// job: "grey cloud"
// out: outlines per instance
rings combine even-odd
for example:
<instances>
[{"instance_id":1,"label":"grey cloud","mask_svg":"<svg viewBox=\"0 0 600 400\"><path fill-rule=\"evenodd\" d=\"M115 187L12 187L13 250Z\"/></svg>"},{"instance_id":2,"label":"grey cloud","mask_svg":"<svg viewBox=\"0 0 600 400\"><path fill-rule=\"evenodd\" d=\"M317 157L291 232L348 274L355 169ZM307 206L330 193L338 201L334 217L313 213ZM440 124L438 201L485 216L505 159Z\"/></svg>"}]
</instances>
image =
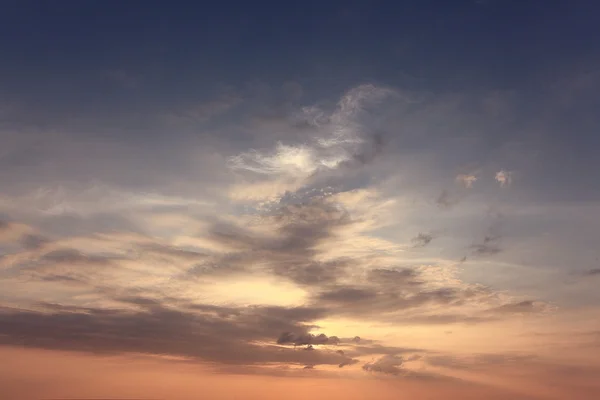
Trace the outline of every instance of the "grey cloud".
<instances>
[{"instance_id":1,"label":"grey cloud","mask_svg":"<svg viewBox=\"0 0 600 400\"><path fill-rule=\"evenodd\" d=\"M387 355L395 355L411 353L419 352L420 353L426 352L426 350L418 348L414 348L391 346L386 346L378 344L372 344L368 345L359 345L355 346L347 351L348 354L352 356L361 356L374 354Z\"/></svg>"},{"instance_id":2,"label":"grey cloud","mask_svg":"<svg viewBox=\"0 0 600 400\"><path fill-rule=\"evenodd\" d=\"M112 257L95 255L88 255L74 249L66 248L65 249L53 250L41 256L39 261L46 262L76 265L106 265L114 258Z\"/></svg>"},{"instance_id":3,"label":"grey cloud","mask_svg":"<svg viewBox=\"0 0 600 400\"><path fill-rule=\"evenodd\" d=\"M543 303L527 300L518 302L505 304L501 306L489 310L490 312L504 314L513 314L532 313L541 311L546 307Z\"/></svg>"},{"instance_id":4,"label":"grey cloud","mask_svg":"<svg viewBox=\"0 0 600 400\"><path fill-rule=\"evenodd\" d=\"M600 275L600 268L594 268L584 272L584 275L587 276L595 276Z\"/></svg>"},{"instance_id":5,"label":"grey cloud","mask_svg":"<svg viewBox=\"0 0 600 400\"><path fill-rule=\"evenodd\" d=\"M285 277L300 285L317 286L333 283L343 274L349 262L341 260L326 262L318 262L314 261L306 264L296 263L297 262L287 263L283 262L274 266L273 271L276 275Z\"/></svg>"},{"instance_id":6,"label":"grey cloud","mask_svg":"<svg viewBox=\"0 0 600 400\"><path fill-rule=\"evenodd\" d=\"M42 275L38 277L41 281L50 282L57 282L69 284L82 285L88 285L88 281L81 278L69 275L63 274L48 274L46 275Z\"/></svg>"},{"instance_id":7,"label":"grey cloud","mask_svg":"<svg viewBox=\"0 0 600 400\"><path fill-rule=\"evenodd\" d=\"M490 256L495 255L503 251L499 244L501 237L500 235L492 233L488 233L484 238L482 242L471 246L474 255L481 256Z\"/></svg>"},{"instance_id":8,"label":"grey cloud","mask_svg":"<svg viewBox=\"0 0 600 400\"><path fill-rule=\"evenodd\" d=\"M402 371L400 367L403 365L404 361L403 357L392 355L386 355L372 362L364 364L362 368L366 371L394 375L399 375Z\"/></svg>"},{"instance_id":9,"label":"grey cloud","mask_svg":"<svg viewBox=\"0 0 600 400\"><path fill-rule=\"evenodd\" d=\"M205 258L208 256L206 254L173 246L170 246L157 243L146 243L137 245L139 251L152 254L156 256L160 256L172 258L176 258L185 260L189 261L200 260Z\"/></svg>"},{"instance_id":10,"label":"grey cloud","mask_svg":"<svg viewBox=\"0 0 600 400\"><path fill-rule=\"evenodd\" d=\"M511 353L483 353L481 354L476 354L459 356L443 354L439 355L429 355L424 358L427 363L434 366L450 368L454 369L467 370L481 369L487 367L501 365L515 365L527 362L535 361L537 357L531 354Z\"/></svg>"},{"instance_id":11,"label":"grey cloud","mask_svg":"<svg viewBox=\"0 0 600 400\"><path fill-rule=\"evenodd\" d=\"M125 300L148 306L143 312L51 305L45 305L46 311L29 311L9 309L0 309L0 343L51 349L94 352L98 353L133 352L176 355L203 361L243 365L277 363L308 365L330 364L337 365L351 362L348 357L329 350L297 351L272 344L259 345L255 342L274 343L273 331L291 329L307 334L305 325L300 320L286 320L272 315L265 309L258 307L240 308L238 314L230 314L226 317L200 311L183 311L167 308L157 303L131 299ZM289 316L285 311L280 315Z\"/></svg>"},{"instance_id":12,"label":"grey cloud","mask_svg":"<svg viewBox=\"0 0 600 400\"><path fill-rule=\"evenodd\" d=\"M27 234L20 238L20 242L23 247L28 250L36 250L40 248L45 244L49 243L48 239L40 235L32 234Z\"/></svg>"},{"instance_id":13,"label":"grey cloud","mask_svg":"<svg viewBox=\"0 0 600 400\"><path fill-rule=\"evenodd\" d=\"M448 209L454 206L460 202L461 198L458 197L453 195L448 191L445 188L436 199L436 204L441 208Z\"/></svg>"},{"instance_id":14,"label":"grey cloud","mask_svg":"<svg viewBox=\"0 0 600 400\"><path fill-rule=\"evenodd\" d=\"M339 368L342 368L349 365L353 365L358 363L359 361L360 360L347 358L344 360L339 364L338 365Z\"/></svg>"},{"instance_id":15,"label":"grey cloud","mask_svg":"<svg viewBox=\"0 0 600 400\"><path fill-rule=\"evenodd\" d=\"M320 243L334 237L337 230L354 223L347 212L321 199L311 199L303 203L283 205L274 211L260 216L259 222L271 228L271 235L257 234L244 227L215 221L209 232L209 239L234 250L230 253L207 258L188 272L197 276L207 273L218 273L219 270L228 273L248 271L249 265L260 264L269 272L303 286L319 286L335 283L355 261L347 259L339 259L323 262L315 260L316 252L314 248Z\"/></svg>"},{"instance_id":16,"label":"grey cloud","mask_svg":"<svg viewBox=\"0 0 600 400\"><path fill-rule=\"evenodd\" d=\"M297 335L290 332L283 332L279 337L277 341L278 344L293 344L294 346L305 345L311 346L310 349L314 345L336 345L340 343L340 339L336 336L327 337L329 336L322 334L317 335L311 334L301 334Z\"/></svg>"},{"instance_id":17,"label":"grey cloud","mask_svg":"<svg viewBox=\"0 0 600 400\"><path fill-rule=\"evenodd\" d=\"M380 285L393 285L396 287L407 285L418 285L423 283L418 280L419 274L414 269L406 268L397 268L391 269L379 268L368 271L367 281Z\"/></svg>"},{"instance_id":18,"label":"grey cloud","mask_svg":"<svg viewBox=\"0 0 600 400\"><path fill-rule=\"evenodd\" d=\"M119 265L119 261L126 260L125 256L118 254L87 254L76 249L70 248L60 248L55 250L39 253L38 249L32 249L28 256L14 265L15 269L20 276L31 279L49 282L61 282L71 284L87 285L94 287L94 276L104 270L117 268Z\"/></svg>"},{"instance_id":19,"label":"grey cloud","mask_svg":"<svg viewBox=\"0 0 600 400\"><path fill-rule=\"evenodd\" d=\"M337 304L346 304L357 303L374 299L377 295L377 292L373 289L368 288L346 287L341 287L332 290L324 292L318 295L317 300Z\"/></svg>"},{"instance_id":20,"label":"grey cloud","mask_svg":"<svg viewBox=\"0 0 600 400\"><path fill-rule=\"evenodd\" d=\"M434 238L435 237L431 234L424 233L420 233L410 241L413 243L413 247L423 247L429 244Z\"/></svg>"},{"instance_id":21,"label":"grey cloud","mask_svg":"<svg viewBox=\"0 0 600 400\"><path fill-rule=\"evenodd\" d=\"M456 307L461 306L471 301L475 302L484 301L490 296L489 290L482 287L462 288L464 289L445 287L434 289L428 289L406 280L397 283L391 282L362 287L352 286L337 286L328 288L314 295L312 303L328 307L332 314L343 315L372 319L379 319L397 322L418 322L441 323L467 321L484 321L474 316L460 316L449 311L446 315L429 316L425 314L417 316L405 314L405 312L422 308L431 305L444 305L448 307Z\"/></svg>"},{"instance_id":22,"label":"grey cloud","mask_svg":"<svg viewBox=\"0 0 600 400\"><path fill-rule=\"evenodd\" d=\"M502 250L502 249L495 244L491 243L486 243L482 244L477 244L470 246L473 250L473 254L477 255L478 256L490 256L495 255L503 251Z\"/></svg>"},{"instance_id":23,"label":"grey cloud","mask_svg":"<svg viewBox=\"0 0 600 400\"><path fill-rule=\"evenodd\" d=\"M45 232L53 236L65 237L78 236L83 236L92 234L122 232L144 233L138 226L125 216L112 213L97 213L92 215L86 216L71 214L65 214L46 216L38 222L38 226Z\"/></svg>"},{"instance_id":24,"label":"grey cloud","mask_svg":"<svg viewBox=\"0 0 600 400\"><path fill-rule=\"evenodd\" d=\"M379 133L371 135L361 149L353 155L351 159L343 164L342 166L351 168L356 165L363 166L372 162L383 152L385 143L383 134Z\"/></svg>"}]
</instances>

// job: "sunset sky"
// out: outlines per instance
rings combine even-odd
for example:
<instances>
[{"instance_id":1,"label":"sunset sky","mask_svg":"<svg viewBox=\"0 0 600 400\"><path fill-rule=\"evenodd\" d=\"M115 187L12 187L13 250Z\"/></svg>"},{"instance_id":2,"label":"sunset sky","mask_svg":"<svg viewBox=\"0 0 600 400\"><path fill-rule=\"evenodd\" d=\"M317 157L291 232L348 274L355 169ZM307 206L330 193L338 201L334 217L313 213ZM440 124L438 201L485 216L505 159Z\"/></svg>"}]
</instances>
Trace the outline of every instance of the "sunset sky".
<instances>
[{"instance_id":1,"label":"sunset sky","mask_svg":"<svg viewBox=\"0 0 600 400\"><path fill-rule=\"evenodd\" d=\"M237 1L232 2L73 0L48 1L4 0L0 8L0 400L81 399L422 400L590 400L600 398L600 5L592 0Z\"/></svg>"}]
</instances>

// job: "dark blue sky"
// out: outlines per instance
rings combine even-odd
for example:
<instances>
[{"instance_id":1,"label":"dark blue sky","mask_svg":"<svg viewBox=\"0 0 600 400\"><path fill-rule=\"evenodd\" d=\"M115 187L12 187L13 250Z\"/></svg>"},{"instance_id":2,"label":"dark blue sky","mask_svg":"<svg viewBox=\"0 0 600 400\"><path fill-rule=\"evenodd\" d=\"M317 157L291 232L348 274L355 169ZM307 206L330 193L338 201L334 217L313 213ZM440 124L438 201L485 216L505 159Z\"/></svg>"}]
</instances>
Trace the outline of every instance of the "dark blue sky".
<instances>
[{"instance_id":1,"label":"dark blue sky","mask_svg":"<svg viewBox=\"0 0 600 400\"><path fill-rule=\"evenodd\" d=\"M271 106L282 102L278 96L257 94L257 86L277 87L292 81L302 87L301 104L334 100L346 89L362 83L373 83L436 96L476 96L461 103L461 111L477 114L479 97L498 92L513 110L510 119L485 125L486 136L479 149L485 155L509 139L527 137L528 144L542 150L542 157L548 157L541 169L547 171L559 153L567 160L551 176L561 178L565 185L581 185L589 189L591 183L583 176L575 183L570 177L583 165L594 166L600 121L594 112L600 105L596 91L600 59L600 5L597 1L487 0L433 1L310 1L298 2L264 1L177 2L153 1L64 1L3 1L0 16L0 101L18 110L3 118L0 124L9 127L88 131L133 138L161 134L154 117L213 99L226 88L268 98Z\"/></svg>"},{"instance_id":2,"label":"dark blue sky","mask_svg":"<svg viewBox=\"0 0 600 400\"><path fill-rule=\"evenodd\" d=\"M310 82L346 85L351 81L368 79L443 90L495 88L504 89L534 85L544 78L555 76L576 62L583 68L599 61L600 50L598 18L600 7L596 1L560 1L463 0L459 1L363 1L295 2L265 1L250 2L80 1L5 1L0 19L1 89L27 97L65 84L77 92L96 89L111 97L110 88L101 88L96 75L104 69L122 69L152 76L151 89L164 96L182 96L219 82L236 85L254 79L273 81L297 80ZM87 95L63 94L76 102Z\"/></svg>"}]
</instances>

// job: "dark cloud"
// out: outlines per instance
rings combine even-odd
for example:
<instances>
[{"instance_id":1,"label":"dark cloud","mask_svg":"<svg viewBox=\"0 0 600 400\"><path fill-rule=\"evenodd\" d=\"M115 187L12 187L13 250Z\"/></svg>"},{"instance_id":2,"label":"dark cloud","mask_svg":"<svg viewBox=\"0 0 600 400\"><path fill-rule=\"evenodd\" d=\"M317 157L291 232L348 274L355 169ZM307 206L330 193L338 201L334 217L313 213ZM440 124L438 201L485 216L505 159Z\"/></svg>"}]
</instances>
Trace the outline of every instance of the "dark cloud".
<instances>
[{"instance_id":1,"label":"dark cloud","mask_svg":"<svg viewBox=\"0 0 600 400\"><path fill-rule=\"evenodd\" d=\"M500 239L500 236L496 236L486 235L484 238L482 243L472 245L473 254L479 256L491 256L502 252L502 249L500 248L498 243Z\"/></svg>"},{"instance_id":2,"label":"dark cloud","mask_svg":"<svg viewBox=\"0 0 600 400\"><path fill-rule=\"evenodd\" d=\"M103 233L109 234L116 232L124 232L143 233L142 229L133 222L126 216L113 213L105 213L97 213L87 216L83 216L75 214L63 214L46 216L38 222L38 226L46 233L52 236L67 237L93 235Z\"/></svg>"},{"instance_id":3,"label":"dark cloud","mask_svg":"<svg viewBox=\"0 0 600 400\"><path fill-rule=\"evenodd\" d=\"M45 262L76 265L104 265L110 262L111 257L85 254L75 249L66 248L64 249L54 250L47 253L40 257L40 261Z\"/></svg>"},{"instance_id":4,"label":"dark cloud","mask_svg":"<svg viewBox=\"0 0 600 400\"><path fill-rule=\"evenodd\" d=\"M319 286L335 283L355 261L347 259L339 259L322 262L315 259L317 254L315 248L319 244L335 237L337 230L354 223L346 211L321 199L311 199L299 204L285 204L269 214L259 215L259 223L271 227L271 235L259 234L247 228L229 223L215 222L209 230L209 239L221 245L235 249L231 253L210 257L187 272L195 276L222 272L226 273L247 272L251 265L260 265L268 272L303 286Z\"/></svg>"},{"instance_id":5,"label":"dark cloud","mask_svg":"<svg viewBox=\"0 0 600 400\"><path fill-rule=\"evenodd\" d=\"M453 355L429 355L423 358L427 363L433 366L464 370L481 369L487 367L503 365L517 365L537 360L536 356L530 354L512 353L484 353L482 354L477 354L457 356Z\"/></svg>"},{"instance_id":6,"label":"dark cloud","mask_svg":"<svg viewBox=\"0 0 600 400\"><path fill-rule=\"evenodd\" d=\"M385 143L384 135L381 133L375 133L370 136L366 141L366 142L359 151L352 155L352 158L343 165L349 167L358 166L363 166L373 162L384 151Z\"/></svg>"},{"instance_id":7,"label":"dark cloud","mask_svg":"<svg viewBox=\"0 0 600 400\"><path fill-rule=\"evenodd\" d=\"M450 311L450 307L458 307L471 302L486 301L490 296L489 289L482 287L455 288L445 287L434 289L427 289L418 282L411 281L412 273L399 272L400 279L396 282L381 283L363 287L351 286L337 286L329 288L316 294L313 298L313 303L326 307L334 315L339 315L398 322L429 323L482 322L487 318L457 314ZM425 312L427 307L432 305L444 305L448 309L445 314L437 315L429 315ZM423 309L424 313L417 315L408 312L417 309ZM381 278L388 270L376 272L377 279Z\"/></svg>"},{"instance_id":8,"label":"dark cloud","mask_svg":"<svg viewBox=\"0 0 600 400\"><path fill-rule=\"evenodd\" d=\"M600 275L600 268L594 268L589 270L584 273L585 276L596 276Z\"/></svg>"},{"instance_id":9,"label":"dark cloud","mask_svg":"<svg viewBox=\"0 0 600 400\"><path fill-rule=\"evenodd\" d=\"M82 279L78 277L68 275L60 274L50 274L46 275L43 275L39 277L40 280L46 282L58 282L67 284L84 285L88 285L87 280Z\"/></svg>"},{"instance_id":10,"label":"dark cloud","mask_svg":"<svg viewBox=\"0 0 600 400\"><path fill-rule=\"evenodd\" d=\"M460 202L460 198L452 195L448 190L444 189L437 198L436 200L436 204L441 208L447 209L451 208Z\"/></svg>"},{"instance_id":11,"label":"dark cloud","mask_svg":"<svg viewBox=\"0 0 600 400\"><path fill-rule=\"evenodd\" d=\"M471 247L473 250L473 254L479 256L490 256L495 255L503 251L502 250L501 248L494 244L488 244L490 243L486 244L480 244L472 245Z\"/></svg>"},{"instance_id":12,"label":"dark cloud","mask_svg":"<svg viewBox=\"0 0 600 400\"><path fill-rule=\"evenodd\" d=\"M309 345L311 350L313 345L337 345L340 343L340 339L336 336L327 337L329 336L322 334L317 335L311 334L294 334L290 332L283 332L279 337L277 341L278 344L293 344L294 346L305 345Z\"/></svg>"},{"instance_id":13,"label":"dark cloud","mask_svg":"<svg viewBox=\"0 0 600 400\"><path fill-rule=\"evenodd\" d=\"M42 247L50 241L48 239L40 235L30 234L26 234L20 238L20 242L23 247L28 250L36 250Z\"/></svg>"},{"instance_id":14,"label":"dark cloud","mask_svg":"<svg viewBox=\"0 0 600 400\"><path fill-rule=\"evenodd\" d=\"M195 251L172 246L165 245L157 243L145 243L136 245L140 252L160 257L167 258L174 258L189 261L201 260L207 257L206 254Z\"/></svg>"},{"instance_id":15,"label":"dark cloud","mask_svg":"<svg viewBox=\"0 0 600 400\"><path fill-rule=\"evenodd\" d=\"M488 227L482 241L471 246L474 255L483 257L496 255L504 250L500 246L500 242L502 238L501 227L505 217L501 212L497 212L493 208L488 211L488 215L491 219Z\"/></svg>"},{"instance_id":16,"label":"dark cloud","mask_svg":"<svg viewBox=\"0 0 600 400\"><path fill-rule=\"evenodd\" d=\"M413 243L413 247L423 247L429 244L434 238L433 234L420 233L410 241Z\"/></svg>"},{"instance_id":17,"label":"dark cloud","mask_svg":"<svg viewBox=\"0 0 600 400\"><path fill-rule=\"evenodd\" d=\"M426 352L426 350L419 348L415 348L391 346L386 346L374 343L369 345L359 345L355 346L347 351L347 354L353 356L362 356L374 354L387 355L399 355L409 353L422 352Z\"/></svg>"},{"instance_id":18,"label":"dark cloud","mask_svg":"<svg viewBox=\"0 0 600 400\"><path fill-rule=\"evenodd\" d=\"M419 274L415 269L405 268L379 268L368 271L367 278L369 282L379 286L392 286L397 289L406 286L417 286L424 283L419 278Z\"/></svg>"},{"instance_id":19,"label":"dark cloud","mask_svg":"<svg viewBox=\"0 0 600 400\"><path fill-rule=\"evenodd\" d=\"M392 355L386 355L372 362L367 363L362 366L363 370L370 372L380 373L394 375L399 375L402 371L400 367L403 365L404 361L403 357Z\"/></svg>"},{"instance_id":20,"label":"dark cloud","mask_svg":"<svg viewBox=\"0 0 600 400\"><path fill-rule=\"evenodd\" d=\"M318 349L311 351L296 351L292 348L277 346L272 333L278 331L296 331L308 336L309 325L305 324L304 317L316 315L307 310L253 307L239 308L237 313L225 312L212 312L176 310L146 299L124 298L127 302L144 306L144 311L129 311L44 304L42 311L31 311L8 309L0 309L0 343L5 344L52 349L107 353L132 352L180 356L203 361L242 365L280 363L311 365L351 363L351 359L332 350ZM285 319L293 316L299 319Z\"/></svg>"},{"instance_id":21,"label":"dark cloud","mask_svg":"<svg viewBox=\"0 0 600 400\"><path fill-rule=\"evenodd\" d=\"M513 314L532 313L542 311L546 306L542 303L536 302L528 300L518 302L505 304L501 306L489 310L490 312L504 314Z\"/></svg>"},{"instance_id":22,"label":"dark cloud","mask_svg":"<svg viewBox=\"0 0 600 400\"><path fill-rule=\"evenodd\" d=\"M358 303L371 300L377 296L377 292L373 289L369 288L347 287L342 287L327 291L318 295L317 300L329 303L338 304L345 304Z\"/></svg>"}]
</instances>

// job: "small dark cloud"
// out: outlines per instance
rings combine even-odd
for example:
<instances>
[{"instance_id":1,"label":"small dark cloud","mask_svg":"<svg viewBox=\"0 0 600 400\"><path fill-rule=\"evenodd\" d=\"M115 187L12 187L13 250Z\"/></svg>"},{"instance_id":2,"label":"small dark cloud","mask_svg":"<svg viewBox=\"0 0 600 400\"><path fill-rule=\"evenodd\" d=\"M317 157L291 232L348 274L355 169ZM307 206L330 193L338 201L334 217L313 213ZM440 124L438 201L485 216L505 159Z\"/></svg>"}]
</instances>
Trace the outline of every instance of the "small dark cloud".
<instances>
[{"instance_id":1,"label":"small dark cloud","mask_svg":"<svg viewBox=\"0 0 600 400\"><path fill-rule=\"evenodd\" d=\"M206 258L207 256L206 254L191 250L181 248L173 246L169 246L156 243L150 243L146 244L140 244L137 246L139 250L145 253L149 253L158 256L177 258L190 261L199 260Z\"/></svg>"},{"instance_id":2,"label":"small dark cloud","mask_svg":"<svg viewBox=\"0 0 600 400\"><path fill-rule=\"evenodd\" d=\"M431 234L425 233L420 233L410 241L413 243L413 247L423 247L429 244L434 238L435 237Z\"/></svg>"},{"instance_id":3,"label":"small dark cloud","mask_svg":"<svg viewBox=\"0 0 600 400\"><path fill-rule=\"evenodd\" d=\"M502 250L501 248L494 244L477 244L470 247L473 249L473 254L479 256L490 256L495 255L503 251Z\"/></svg>"},{"instance_id":4,"label":"small dark cloud","mask_svg":"<svg viewBox=\"0 0 600 400\"><path fill-rule=\"evenodd\" d=\"M294 334L290 332L283 332L277 340L277 344L292 344L295 346L305 345L310 346L311 351L314 345L336 345L340 343L338 336L333 336L329 337L324 334L320 334L316 335L308 333L298 334Z\"/></svg>"},{"instance_id":5,"label":"small dark cloud","mask_svg":"<svg viewBox=\"0 0 600 400\"><path fill-rule=\"evenodd\" d=\"M587 276L600 276L600 268L594 268L584 272L584 275Z\"/></svg>"},{"instance_id":6,"label":"small dark cloud","mask_svg":"<svg viewBox=\"0 0 600 400\"><path fill-rule=\"evenodd\" d=\"M502 365L516 365L535 360L535 356L530 354L512 353L482 353L465 356L443 355L431 355L424 357L425 361L432 366L449 368L463 370L468 370L481 369L486 367Z\"/></svg>"},{"instance_id":7,"label":"small dark cloud","mask_svg":"<svg viewBox=\"0 0 600 400\"><path fill-rule=\"evenodd\" d=\"M336 365L352 363L351 358L331 350L313 348L313 351L299 351L274 344L272 334L274 330L298 331L300 336L319 343L325 341L326 335L309 336L307 331L311 328L300 320L284 319L296 315L302 319L309 314L292 309L255 307L240 307L235 314L226 309L223 313L213 309L219 306L207 306L206 312L200 307L194 310L178 310L145 298L122 298L123 301L144 306L142 311L77 307L57 304L38 304L42 311L30 311L10 309L2 309L0 313L0 344L12 345L59 350L81 351L99 353L133 353L165 354L184 357L193 360L213 362L232 365L260 365L272 363L307 365ZM307 343L312 346L316 343Z\"/></svg>"},{"instance_id":8,"label":"small dark cloud","mask_svg":"<svg viewBox=\"0 0 600 400\"><path fill-rule=\"evenodd\" d=\"M544 309L545 307L543 303L540 303L528 300L507 304L488 310L493 313L516 314L529 313L538 312Z\"/></svg>"},{"instance_id":9,"label":"small dark cloud","mask_svg":"<svg viewBox=\"0 0 600 400\"><path fill-rule=\"evenodd\" d=\"M447 209L451 208L460 202L460 198L451 195L445 188L436 199L436 203L440 208Z\"/></svg>"},{"instance_id":10,"label":"small dark cloud","mask_svg":"<svg viewBox=\"0 0 600 400\"><path fill-rule=\"evenodd\" d=\"M359 361L360 360L347 358L339 364L338 367L341 368L345 367L345 366L357 364Z\"/></svg>"},{"instance_id":11,"label":"small dark cloud","mask_svg":"<svg viewBox=\"0 0 600 400\"><path fill-rule=\"evenodd\" d=\"M404 361L403 357L398 356L394 355L386 355L374 361L364 364L362 368L366 371L371 372L387 374L394 375L399 375L402 371L400 367L403 365Z\"/></svg>"},{"instance_id":12,"label":"small dark cloud","mask_svg":"<svg viewBox=\"0 0 600 400\"><path fill-rule=\"evenodd\" d=\"M110 262L114 257L94 255L88 255L74 249L65 248L65 249L54 250L45 254L41 257L41 261L64 264L71 264L78 265L76 264L95 265L104 265Z\"/></svg>"},{"instance_id":13,"label":"small dark cloud","mask_svg":"<svg viewBox=\"0 0 600 400\"><path fill-rule=\"evenodd\" d=\"M486 235L481 243L472 245L471 248L473 250L473 254L479 256L491 256L502 252L502 250L499 246L499 241L501 237L498 235Z\"/></svg>"},{"instance_id":14,"label":"small dark cloud","mask_svg":"<svg viewBox=\"0 0 600 400\"><path fill-rule=\"evenodd\" d=\"M366 300L374 299L377 295L376 291L369 288L347 287L342 287L321 293L318 297L318 300L327 302L344 304L358 302L362 302Z\"/></svg>"},{"instance_id":15,"label":"small dark cloud","mask_svg":"<svg viewBox=\"0 0 600 400\"><path fill-rule=\"evenodd\" d=\"M28 250L35 250L41 248L45 244L49 242L46 238L40 235L30 234L26 234L20 238L20 242L23 247Z\"/></svg>"},{"instance_id":16,"label":"small dark cloud","mask_svg":"<svg viewBox=\"0 0 600 400\"><path fill-rule=\"evenodd\" d=\"M358 163L358 165L365 165L373 162L383 152L385 144L384 137L382 133L376 133L371 135L365 146L362 147L360 151L353 155L352 160L348 163Z\"/></svg>"},{"instance_id":17,"label":"small dark cloud","mask_svg":"<svg viewBox=\"0 0 600 400\"><path fill-rule=\"evenodd\" d=\"M47 275L42 275L39 279L46 282L57 282L69 284L83 285L87 285L88 282L78 277L68 275L60 274L51 274Z\"/></svg>"}]
</instances>

